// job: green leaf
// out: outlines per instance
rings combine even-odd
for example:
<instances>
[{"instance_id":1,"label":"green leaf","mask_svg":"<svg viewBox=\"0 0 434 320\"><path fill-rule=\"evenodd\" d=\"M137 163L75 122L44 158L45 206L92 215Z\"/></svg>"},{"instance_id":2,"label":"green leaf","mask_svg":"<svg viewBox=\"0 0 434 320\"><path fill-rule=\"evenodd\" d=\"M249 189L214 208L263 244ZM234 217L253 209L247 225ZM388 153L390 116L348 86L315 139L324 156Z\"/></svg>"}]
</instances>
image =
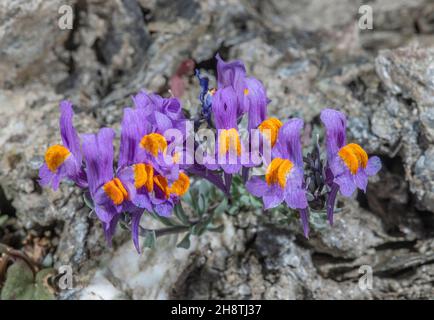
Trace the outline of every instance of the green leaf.
<instances>
[{"instance_id":1,"label":"green leaf","mask_svg":"<svg viewBox=\"0 0 434 320\"><path fill-rule=\"evenodd\" d=\"M48 269L43 269L39 272L37 273L35 281L35 288L34 299L37 300L51 300L55 298L49 289L50 289L48 282L48 280L53 274L54 276L54 270L50 268L49 269L47 268Z\"/></svg>"},{"instance_id":2,"label":"green leaf","mask_svg":"<svg viewBox=\"0 0 434 320\"><path fill-rule=\"evenodd\" d=\"M8 216L6 215L1 215L0 218L0 226L4 225L7 221L8 220Z\"/></svg>"},{"instance_id":3,"label":"green leaf","mask_svg":"<svg viewBox=\"0 0 434 320\"><path fill-rule=\"evenodd\" d=\"M225 212L227 210L228 206L228 202L227 198L224 198L222 202L215 208L214 213L217 214L221 214Z\"/></svg>"},{"instance_id":4,"label":"green leaf","mask_svg":"<svg viewBox=\"0 0 434 320\"><path fill-rule=\"evenodd\" d=\"M199 205L198 207L199 198L198 200L199 196L198 193L193 190L192 190L189 192L190 196L190 203L189 203L192 207L193 209L193 211L197 216L199 212Z\"/></svg>"},{"instance_id":5,"label":"green leaf","mask_svg":"<svg viewBox=\"0 0 434 320\"><path fill-rule=\"evenodd\" d=\"M207 223L205 222L200 222L191 227L191 234L198 236L202 235L206 229Z\"/></svg>"},{"instance_id":6,"label":"green leaf","mask_svg":"<svg viewBox=\"0 0 434 320\"><path fill-rule=\"evenodd\" d=\"M154 230L150 231L148 231L145 237L143 245L145 246L143 247L154 249L155 247L156 239L156 235Z\"/></svg>"},{"instance_id":7,"label":"green leaf","mask_svg":"<svg viewBox=\"0 0 434 320\"><path fill-rule=\"evenodd\" d=\"M36 275L36 279L34 278L33 273L29 266L23 260L19 259L13 265L9 267L6 275L6 279L1 294L1 300L51 300L55 298L51 291L47 282L47 278L53 273L52 269L43 269Z\"/></svg>"},{"instance_id":8,"label":"green leaf","mask_svg":"<svg viewBox=\"0 0 434 320\"><path fill-rule=\"evenodd\" d=\"M33 296L34 279L32 271L28 265L22 260L17 260L13 265L9 267L6 276L6 280L4 284L1 294L1 300L12 300L31 299Z\"/></svg>"},{"instance_id":9,"label":"green leaf","mask_svg":"<svg viewBox=\"0 0 434 320\"><path fill-rule=\"evenodd\" d=\"M236 206L234 205L230 207L228 211L228 214L231 215L235 215L239 210L240 209Z\"/></svg>"},{"instance_id":10,"label":"green leaf","mask_svg":"<svg viewBox=\"0 0 434 320\"><path fill-rule=\"evenodd\" d=\"M197 236L199 232L198 228L199 229L200 227L198 222L197 224L193 225L190 230L190 232L192 235L196 235Z\"/></svg>"},{"instance_id":11,"label":"green leaf","mask_svg":"<svg viewBox=\"0 0 434 320\"><path fill-rule=\"evenodd\" d=\"M129 230L129 226L124 222L120 222L119 224L121 229L124 230Z\"/></svg>"},{"instance_id":12,"label":"green leaf","mask_svg":"<svg viewBox=\"0 0 434 320\"><path fill-rule=\"evenodd\" d=\"M311 210L309 217L310 223L313 225L316 230L322 230L326 228L328 228L328 222L326 212L317 211Z\"/></svg>"},{"instance_id":13,"label":"green leaf","mask_svg":"<svg viewBox=\"0 0 434 320\"><path fill-rule=\"evenodd\" d=\"M84 202L86 205L88 207L93 210L94 208L93 200L92 200L89 192L84 192L83 197Z\"/></svg>"},{"instance_id":14,"label":"green leaf","mask_svg":"<svg viewBox=\"0 0 434 320\"><path fill-rule=\"evenodd\" d=\"M179 243L178 243L176 247L179 248L189 249L191 244L190 241L190 235L192 235L188 232Z\"/></svg>"},{"instance_id":15,"label":"green leaf","mask_svg":"<svg viewBox=\"0 0 434 320\"><path fill-rule=\"evenodd\" d=\"M205 195L201 193L198 198L198 215L201 216L207 212L208 206L208 201Z\"/></svg>"},{"instance_id":16,"label":"green leaf","mask_svg":"<svg viewBox=\"0 0 434 320\"><path fill-rule=\"evenodd\" d=\"M184 224L188 225L189 223L189 219L187 215L186 215L181 203L180 201L175 207L174 212L175 212L175 216Z\"/></svg>"},{"instance_id":17,"label":"green leaf","mask_svg":"<svg viewBox=\"0 0 434 320\"><path fill-rule=\"evenodd\" d=\"M242 205L247 206L251 205L250 204L250 197L247 195L242 195L239 199L239 201Z\"/></svg>"}]
</instances>

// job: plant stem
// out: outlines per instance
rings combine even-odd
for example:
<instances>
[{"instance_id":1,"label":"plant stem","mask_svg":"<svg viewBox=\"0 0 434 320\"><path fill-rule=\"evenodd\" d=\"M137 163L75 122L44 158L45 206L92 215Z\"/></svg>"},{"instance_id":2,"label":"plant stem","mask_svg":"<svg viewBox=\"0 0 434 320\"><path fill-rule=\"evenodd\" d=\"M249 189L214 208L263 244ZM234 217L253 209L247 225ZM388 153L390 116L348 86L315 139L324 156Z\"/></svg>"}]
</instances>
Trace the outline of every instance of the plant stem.
<instances>
[{"instance_id":1,"label":"plant stem","mask_svg":"<svg viewBox=\"0 0 434 320\"><path fill-rule=\"evenodd\" d=\"M162 236L179 233L185 232L189 230L191 228L188 226L178 226L170 227L159 229L146 229L140 226L139 234L143 237L147 236L148 233L154 231L157 238Z\"/></svg>"},{"instance_id":2,"label":"plant stem","mask_svg":"<svg viewBox=\"0 0 434 320\"><path fill-rule=\"evenodd\" d=\"M326 204L327 211L327 215L330 225L333 225L333 219L335 202L337 194L338 190L339 192L339 187L335 182L332 186L330 191L327 197Z\"/></svg>"},{"instance_id":3,"label":"plant stem","mask_svg":"<svg viewBox=\"0 0 434 320\"><path fill-rule=\"evenodd\" d=\"M16 250L2 243L0 243L0 254L3 253L13 258L19 258L25 261L34 274L32 275L36 275L36 267L35 262L30 259L27 255L22 252L18 250Z\"/></svg>"}]
</instances>

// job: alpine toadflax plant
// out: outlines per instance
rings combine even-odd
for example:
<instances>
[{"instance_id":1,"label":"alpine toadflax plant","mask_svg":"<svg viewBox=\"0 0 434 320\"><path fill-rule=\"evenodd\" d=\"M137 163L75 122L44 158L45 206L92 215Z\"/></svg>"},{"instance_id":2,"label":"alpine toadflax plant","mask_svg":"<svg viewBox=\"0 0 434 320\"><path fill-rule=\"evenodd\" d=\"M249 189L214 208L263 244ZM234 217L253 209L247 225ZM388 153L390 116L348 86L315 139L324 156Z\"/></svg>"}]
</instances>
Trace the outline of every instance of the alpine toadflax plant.
<instances>
[{"instance_id":1,"label":"alpine toadflax plant","mask_svg":"<svg viewBox=\"0 0 434 320\"><path fill-rule=\"evenodd\" d=\"M206 231L219 231L221 227L215 226L218 214L222 212L233 214L241 210L255 210L258 202L254 197L260 198L264 211L281 208L298 213L305 238L309 237L310 212L324 212L332 225L337 194L349 198L357 188L366 193L368 177L377 174L381 167L380 159L376 156L370 157L360 145L346 140L346 117L340 110L324 109L320 117L324 127L326 158L322 159L318 140L310 152L303 152L302 137L305 123L300 118L278 119L267 115L268 96L262 82L248 75L242 61L226 62L217 54L216 86L211 88L209 79L196 70L196 76L199 81L199 108L194 118L187 117L179 99L172 97L166 98L142 90L132 97L132 107L125 107L121 127L119 157L116 162L114 146L115 132L112 128L102 128L96 133L77 134L73 124L73 107L71 101L60 102L60 131L62 143L48 147L39 174L39 184L57 189L61 181L70 180L83 190L85 201L101 222L109 245L119 223L131 230L133 242L139 253L141 249L139 236L145 237L144 246L154 246L155 238L172 233L187 233L177 246L188 247L190 234L199 235ZM145 229L140 224L143 214L158 220L167 227L162 229ZM195 133L199 129L206 130L206 149ZM253 175L253 168L263 168L264 175ZM182 203L188 204L189 212L184 211Z\"/></svg>"}]
</instances>

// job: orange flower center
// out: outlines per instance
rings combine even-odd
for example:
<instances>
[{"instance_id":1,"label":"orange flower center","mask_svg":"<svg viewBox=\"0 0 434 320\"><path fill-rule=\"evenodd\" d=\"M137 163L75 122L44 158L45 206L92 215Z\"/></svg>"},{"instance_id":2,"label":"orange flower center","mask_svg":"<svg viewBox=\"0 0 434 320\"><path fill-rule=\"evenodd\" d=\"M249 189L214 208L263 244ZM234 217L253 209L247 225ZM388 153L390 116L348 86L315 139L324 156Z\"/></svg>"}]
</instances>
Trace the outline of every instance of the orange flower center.
<instances>
[{"instance_id":1,"label":"orange flower center","mask_svg":"<svg viewBox=\"0 0 434 320\"><path fill-rule=\"evenodd\" d=\"M190 185L190 181L188 176L185 173L181 172L180 171L178 179L175 181L173 183L170 189L170 193L174 193L179 196L183 196L188 190Z\"/></svg>"},{"instance_id":2,"label":"orange flower center","mask_svg":"<svg viewBox=\"0 0 434 320\"><path fill-rule=\"evenodd\" d=\"M128 194L122 183L118 178L114 178L114 179L104 184L103 189L107 196L112 200L115 205L119 205L124 201L128 199Z\"/></svg>"},{"instance_id":3,"label":"orange flower center","mask_svg":"<svg viewBox=\"0 0 434 320\"><path fill-rule=\"evenodd\" d=\"M338 154L344 162L349 169L352 174L356 174L360 166L366 168L368 160L368 156L364 149L357 144L351 143L343 147L339 150Z\"/></svg>"},{"instance_id":4,"label":"orange flower center","mask_svg":"<svg viewBox=\"0 0 434 320\"><path fill-rule=\"evenodd\" d=\"M219 154L222 155L226 155L229 151L230 150L236 150L238 156L242 155L241 154L241 144L238 132L235 128L230 128L232 129L224 129L220 130L219 143Z\"/></svg>"},{"instance_id":5,"label":"orange flower center","mask_svg":"<svg viewBox=\"0 0 434 320\"><path fill-rule=\"evenodd\" d=\"M293 164L289 159L275 158L271 162L266 171L265 179L268 185L279 184L282 189L286 186L287 175L293 167Z\"/></svg>"},{"instance_id":6,"label":"orange flower center","mask_svg":"<svg viewBox=\"0 0 434 320\"><path fill-rule=\"evenodd\" d=\"M154 176L154 182L158 187L164 193L166 198L169 198L170 194L170 189L168 185L168 182L166 178L160 175L156 175L158 176Z\"/></svg>"},{"instance_id":7,"label":"orange flower center","mask_svg":"<svg viewBox=\"0 0 434 320\"><path fill-rule=\"evenodd\" d=\"M149 152L154 156L157 156L159 152L165 152L167 148L167 143L165 139L161 134L155 133L150 133L152 134L145 135L142 139L140 143L141 147L142 147Z\"/></svg>"},{"instance_id":8,"label":"orange flower center","mask_svg":"<svg viewBox=\"0 0 434 320\"><path fill-rule=\"evenodd\" d=\"M153 181L154 171L152 166L148 164L141 163L139 164L135 164L134 167L134 175L135 185L136 189L138 189L144 186L145 186L149 193L153 191Z\"/></svg>"},{"instance_id":9,"label":"orange flower center","mask_svg":"<svg viewBox=\"0 0 434 320\"><path fill-rule=\"evenodd\" d=\"M278 132L282 125L281 121L279 119L275 118L270 118L265 120L258 126L258 128L262 134L263 133L269 132L270 136L269 136L272 148L275 144L278 136Z\"/></svg>"},{"instance_id":10,"label":"orange flower center","mask_svg":"<svg viewBox=\"0 0 434 320\"><path fill-rule=\"evenodd\" d=\"M64 162L69 156L71 154L69 150L65 147L61 145L55 145L48 148L45 154L45 161L49 170L53 172L56 172L59 166L64 163Z\"/></svg>"},{"instance_id":11,"label":"orange flower center","mask_svg":"<svg viewBox=\"0 0 434 320\"><path fill-rule=\"evenodd\" d=\"M184 173L180 172L177 180L173 182L171 186L168 185L168 182L166 178L160 175L154 176L154 182L158 187L158 188L164 192L166 198L169 198L170 194L175 194L179 196L183 196L188 190L190 185L190 181L188 176Z\"/></svg>"},{"instance_id":12,"label":"orange flower center","mask_svg":"<svg viewBox=\"0 0 434 320\"><path fill-rule=\"evenodd\" d=\"M244 94L246 97L249 93L249 90L250 89L246 88L244 90Z\"/></svg>"}]
</instances>

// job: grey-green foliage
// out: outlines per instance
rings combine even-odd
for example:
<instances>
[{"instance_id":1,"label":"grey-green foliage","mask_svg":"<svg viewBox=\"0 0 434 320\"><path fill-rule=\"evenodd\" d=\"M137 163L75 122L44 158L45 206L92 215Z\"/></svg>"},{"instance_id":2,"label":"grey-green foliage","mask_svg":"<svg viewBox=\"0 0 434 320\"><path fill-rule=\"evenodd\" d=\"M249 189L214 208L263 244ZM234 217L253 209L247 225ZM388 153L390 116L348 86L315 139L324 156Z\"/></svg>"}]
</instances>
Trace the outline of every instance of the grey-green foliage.
<instances>
[{"instance_id":1,"label":"grey-green foliage","mask_svg":"<svg viewBox=\"0 0 434 320\"><path fill-rule=\"evenodd\" d=\"M249 193L245 187L241 177L235 176L232 181L231 196L231 200L232 200L230 205L227 209L227 213L231 215L235 215L243 211L249 211L258 214L262 212L262 201Z\"/></svg>"},{"instance_id":2,"label":"grey-green foliage","mask_svg":"<svg viewBox=\"0 0 434 320\"><path fill-rule=\"evenodd\" d=\"M0 227L4 225L7 221L8 220L8 216L6 215L1 215L1 212L0 215Z\"/></svg>"},{"instance_id":3,"label":"grey-green foliage","mask_svg":"<svg viewBox=\"0 0 434 320\"><path fill-rule=\"evenodd\" d=\"M32 271L26 262L20 259L18 259L15 263L8 268L6 275L6 280L1 292L1 300L53 300L54 296L46 282L47 278L52 274L52 269L43 269L34 276Z\"/></svg>"},{"instance_id":4,"label":"grey-green foliage","mask_svg":"<svg viewBox=\"0 0 434 320\"><path fill-rule=\"evenodd\" d=\"M145 236L143 245L145 248L149 248L154 249L155 247L156 240L156 236L155 231L151 230L152 231L147 232L146 236Z\"/></svg>"}]
</instances>

